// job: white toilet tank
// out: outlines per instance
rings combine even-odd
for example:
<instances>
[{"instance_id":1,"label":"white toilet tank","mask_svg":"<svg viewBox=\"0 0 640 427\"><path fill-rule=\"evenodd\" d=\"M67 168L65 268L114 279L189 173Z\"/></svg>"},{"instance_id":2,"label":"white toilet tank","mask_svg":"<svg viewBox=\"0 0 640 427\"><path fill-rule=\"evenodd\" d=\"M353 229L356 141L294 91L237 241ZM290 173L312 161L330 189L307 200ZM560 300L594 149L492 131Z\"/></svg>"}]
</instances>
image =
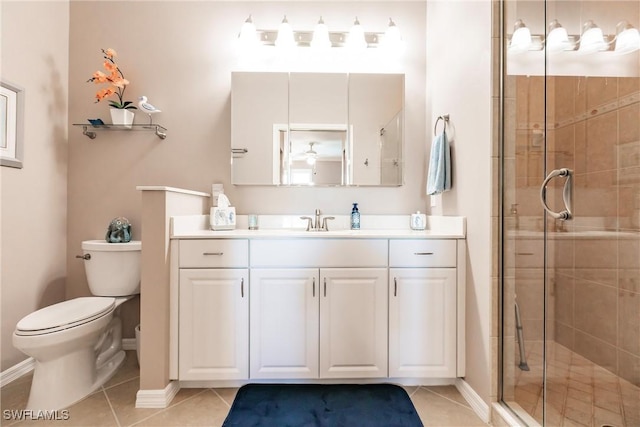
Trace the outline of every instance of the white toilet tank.
<instances>
[{"instance_id":1,"label":"white toilet tank","mask_svg":"<svg viewBox=\"0 0 640 427\"><path fill-rule=\"evenodd\" d=\"M103 240L82 241L83 255L90 255L90 259L85 259L84 264L89 287L94 296L126 296L140 293L140 277L141 241L131 241L127 243L108 243Z\"/></svg>"}]
</instances>

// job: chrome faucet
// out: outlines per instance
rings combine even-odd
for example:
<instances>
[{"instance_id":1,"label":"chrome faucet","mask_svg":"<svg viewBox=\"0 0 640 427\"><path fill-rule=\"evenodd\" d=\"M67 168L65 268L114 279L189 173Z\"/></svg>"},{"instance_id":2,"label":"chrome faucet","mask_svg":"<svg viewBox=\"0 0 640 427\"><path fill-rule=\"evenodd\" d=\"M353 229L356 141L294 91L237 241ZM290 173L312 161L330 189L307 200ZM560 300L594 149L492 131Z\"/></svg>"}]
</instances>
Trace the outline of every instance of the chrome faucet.
<instances>
[{"instance_id":1,"label":"chrome faucet","mask_svg":"<svg viewBox=\"0 0 640 427\"><path fill-rule=\"evenodd\" d=\"M306 231L328 231L328 225L327 221L335 219L333 216L321 217L320 209L315 209L315 218L308 216L301 216L300 219L305 219L308 221Z\"/></svg>"}]
</instances>

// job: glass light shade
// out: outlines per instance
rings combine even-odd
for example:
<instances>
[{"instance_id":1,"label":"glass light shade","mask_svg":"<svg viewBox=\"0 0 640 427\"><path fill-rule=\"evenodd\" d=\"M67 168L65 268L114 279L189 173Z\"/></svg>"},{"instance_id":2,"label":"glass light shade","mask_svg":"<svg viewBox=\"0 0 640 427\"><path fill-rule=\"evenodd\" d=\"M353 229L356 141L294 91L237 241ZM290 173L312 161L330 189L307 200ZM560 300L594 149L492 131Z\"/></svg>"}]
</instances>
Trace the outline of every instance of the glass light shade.
<instances>
[{"instance_id":1,"label":"glass light shade","mask_svg":"<svg viewBox=\"0 0 640 427\"><path fill-rule=\"evenodd\" d=\"M241 49L251 49L257 47L259 43L257 32L255 25L253 24L251 14L249 16L242 26L240 33L238 38Z\"/></svg>"},{"instance_id":2,"label":"glass light shade","mask_svg":"<svg viewBox=\"0 0 640 427\"><path fill-rule=\"evenodd\" d=\"M603 51L608 49L608 43L606 42L602 31L593 21L589 20L584 25L584 30L580 39L580 46L577 52L584 54L593 53L599 51Z\"/></svg>"},{"instance_id":3,"label":"glass light shade","mask_svg":"<svg viewBox=\"0 0 640 427\"><path fill-rule=\"evenodd\" d=\"M514 26L514 32L511 39L508 50L513 53L517 53L526 51L531 47L532 43L531 33L522 20L518 19Z\"/></svg>"},{"instance_id":4,"label":"glass light shade","mask_svg":"<svg viewBox=\"0 0 640 427\"><path fill-rule=\"evenodd\" d=\"M360 23L356 17L354 24L350 30L346 44L348 48L354 51L362 51L366 49L367 43L365 37L364 30Z\"/></svg>"},{"instance_id":5,"label":"glass light shade","mask_svg":"<svg viewBox=\"0 0 640 427\"><path fill-rule=\"evenodd\" d=\"M547 51L553 53L558 52L569 49L571 46L566 29L561 26L557 20L555 20L550 23L549 28L549 32L547 36L546 43L546 47Z\"/></svg>"},{"instance_id":6,"label":"glass light shade","mask_svg":"<svg viewBox=\"0 0 640 427\"><path fill-rule=\"evenodd\" d=\"M393 50L399 49L402 44L402 39L399 28L396 25L394 21L390 17L389 24L385 32L381 45L385 48Z\"/></svg>"},{"instance_id":7,"label":"glass light shade","mask_svg":"<svg viewBox=\"0 0 640 427\"><path fill-rule=\"evenodd\" d=\"M330 48L332 44L330 40L328 27L323 20L321 16L314 30L311 45L312 48L320 50L325 50Z\"/></svg>"},{"instance_id":8,"label":"glass light shade","mask_svg":"<svg viewBox=\"0 0 640 427\"><path fill-rule=\"evenodd\" d=\"M309 165L314 165L316 163L316 159L317 160L315 155L309 155L306 159L306 163Z\"/></svg>"},{"instance_id":9,"label":"glass light shade","mask_svg":"<svg viewBox=\"0 0 640 427\"><path fill-rule=\"evenodd\" d=\"M619 31L616 37L616 41L614 53L620 55L630 53L640 49L640 31L624 21L618 24Z\"/></svg>"},{"instance_id":10,"label":"glass light shade","mask_svg":"<svg viewBox=\"0 0 640 427\"><path fill-rule=\"evenodd\" d=\"M290 49L295 46L295 42L293 30L285 15L282 21L278 30L278 34L275 42L275 46L282 49Z\"/></svg>"}]
</instances>

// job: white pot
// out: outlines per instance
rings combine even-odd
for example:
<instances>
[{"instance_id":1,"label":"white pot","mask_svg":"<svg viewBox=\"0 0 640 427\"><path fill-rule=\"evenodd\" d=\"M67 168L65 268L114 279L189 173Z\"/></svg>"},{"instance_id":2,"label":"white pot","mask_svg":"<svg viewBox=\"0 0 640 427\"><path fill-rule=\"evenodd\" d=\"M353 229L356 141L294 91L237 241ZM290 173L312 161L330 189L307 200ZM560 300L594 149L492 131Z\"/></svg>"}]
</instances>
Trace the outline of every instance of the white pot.
<instances>
[{"instance_id":1,"label":"white pot","mask_svg":"<svg viewBox=\"0 0 640 427\"><path fill-rule=\"evenodd\" d=\"M123 109L111 108L110 111L113 125L123 125L128 128L131 128L132 122L133 124L134 114L131 110Z\"/></svg>"}]
</instances>

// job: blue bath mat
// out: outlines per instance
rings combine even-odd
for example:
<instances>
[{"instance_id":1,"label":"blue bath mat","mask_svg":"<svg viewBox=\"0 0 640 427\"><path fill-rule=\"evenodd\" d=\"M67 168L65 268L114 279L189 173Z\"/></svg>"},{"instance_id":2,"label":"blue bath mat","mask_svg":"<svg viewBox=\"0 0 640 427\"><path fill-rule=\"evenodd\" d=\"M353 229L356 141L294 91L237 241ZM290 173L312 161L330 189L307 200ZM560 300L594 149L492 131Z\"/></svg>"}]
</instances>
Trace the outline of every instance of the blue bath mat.
<instances>
[{"instance_id":1,"label":"blue bath mat","mask_svg":"<svg viewBox=\"0 0 640 427\"><path fill-rule=\"evenodd\" d=\"M240 387L223 427L422 427L423 425L408 395L402 387L389 384L351 385L285 384L251 384Z\"/></svg>"}]
</instances>

